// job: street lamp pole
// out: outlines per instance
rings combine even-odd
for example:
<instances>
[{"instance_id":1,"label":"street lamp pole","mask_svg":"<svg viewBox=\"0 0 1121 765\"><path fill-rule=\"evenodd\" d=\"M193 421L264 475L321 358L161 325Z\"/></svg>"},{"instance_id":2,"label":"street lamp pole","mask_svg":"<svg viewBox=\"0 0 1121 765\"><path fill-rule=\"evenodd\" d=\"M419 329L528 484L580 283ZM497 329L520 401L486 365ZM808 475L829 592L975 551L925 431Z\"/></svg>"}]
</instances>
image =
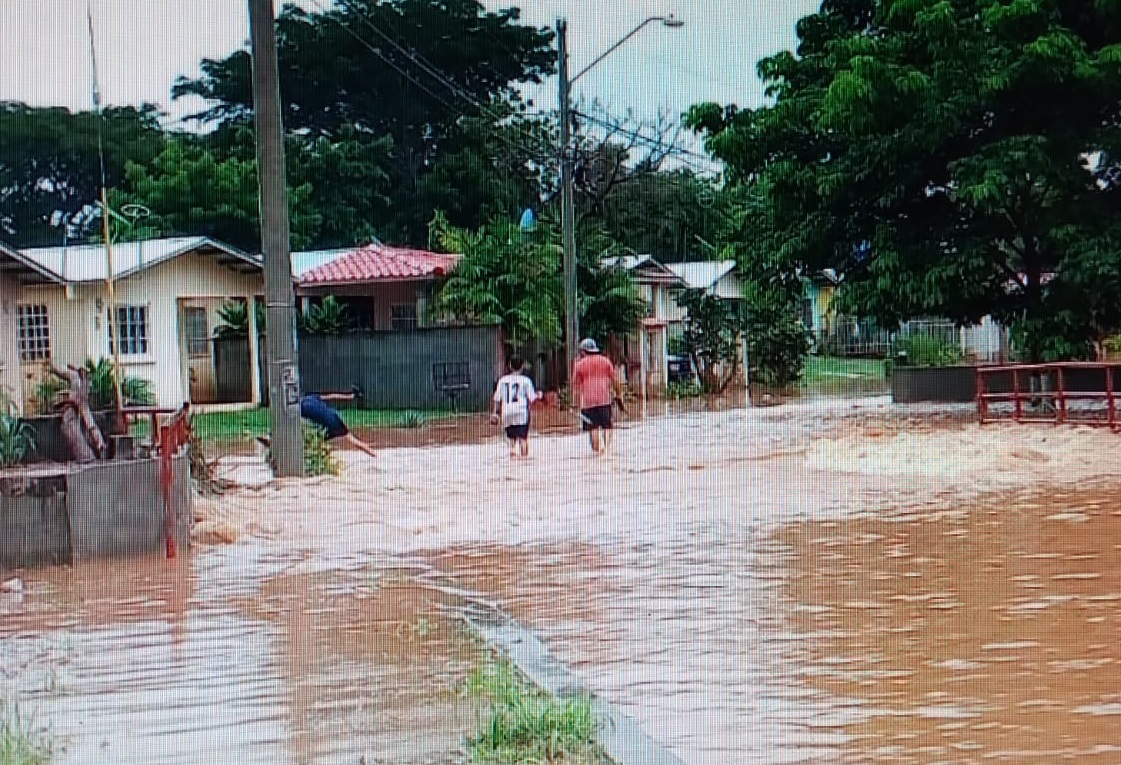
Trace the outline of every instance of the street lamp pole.
<instances>
[{"instance_id":1,"label":"street lamp pole","mask_svg":"<svg viewBox=\"0 0 1121 765\"><path fill-rule=\"evenodd\" d=\"M561 216L563 255L563 273L565 292L565 339L568 375L572 373L579 339L579 319L577 303L576 249L574 201L574 148L571 144L571 86L579 79L652 22L661 22L665 27L676 28L683 26L683 22L671 15L648 17L572 77L568 73L567 34L567 21L558 18L556 25L558 52L558 68L561 169Z\"/></svg>"}]
</instances>

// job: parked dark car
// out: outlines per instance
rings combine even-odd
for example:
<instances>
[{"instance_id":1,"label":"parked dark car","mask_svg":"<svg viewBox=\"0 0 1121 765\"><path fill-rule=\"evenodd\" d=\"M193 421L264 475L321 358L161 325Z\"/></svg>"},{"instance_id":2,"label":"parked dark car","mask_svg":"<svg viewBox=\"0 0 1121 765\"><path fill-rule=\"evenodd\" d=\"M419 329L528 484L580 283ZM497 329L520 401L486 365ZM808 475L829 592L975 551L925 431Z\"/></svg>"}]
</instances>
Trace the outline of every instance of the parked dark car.
<instances>
[{"instance_id":1,"label":"parked dark car","mask_svg":"<svg viewBox=\"0 0 1121 765\"><path fill-rule=\"evenodd\" d=\"M672 384L677 383L694 383L698 381L698 376L691 359L687 356L667 356L667 370L668 382Z\"/></svg>"}]
</instances>

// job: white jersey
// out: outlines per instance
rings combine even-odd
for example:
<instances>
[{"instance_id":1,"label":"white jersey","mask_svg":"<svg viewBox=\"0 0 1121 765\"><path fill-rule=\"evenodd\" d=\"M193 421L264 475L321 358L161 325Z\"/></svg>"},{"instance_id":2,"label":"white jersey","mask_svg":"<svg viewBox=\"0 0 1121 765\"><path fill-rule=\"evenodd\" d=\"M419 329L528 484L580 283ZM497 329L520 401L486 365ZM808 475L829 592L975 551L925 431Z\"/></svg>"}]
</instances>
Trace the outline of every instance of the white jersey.
<instances>
[{"instance_id":1,"label":"white jersey","mask_svg":"<svg viewBox=\"0 0 1121 765\"><path fill-rule=\"evenodd\" d=\"M502 420L505 427L529 424L530 405L538 398L533 382L523 374L510 374L502 377L498 382L493 399L495 403L500 403Z\"/></svg>"}]
</instances>

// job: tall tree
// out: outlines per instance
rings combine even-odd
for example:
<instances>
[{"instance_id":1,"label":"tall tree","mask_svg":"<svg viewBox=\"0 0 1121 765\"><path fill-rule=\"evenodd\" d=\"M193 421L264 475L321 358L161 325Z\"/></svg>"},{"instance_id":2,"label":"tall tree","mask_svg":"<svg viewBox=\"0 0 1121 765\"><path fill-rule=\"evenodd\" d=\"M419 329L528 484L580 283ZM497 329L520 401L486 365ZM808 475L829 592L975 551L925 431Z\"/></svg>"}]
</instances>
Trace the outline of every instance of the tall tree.
<instances>
[{"instance_id":1,"label":"tall tree","mask_svg":"<svg viewBox=\"0 0 1121 765\"><path fill-rule=\"evenodd\" d=\"M259 191L255 159L218 156L199 142L187 136L170 142L165 150L146 165L134 162L128 163L122 192L115 197L122 203L138 203L152 211L152 217L144 221L146 230L157 230L163 235L204 235L256 253L260 246ZM298 248L309 244L320 222L320 215L307 203L311 193L310 185L290 186L289 201L293 245Z\"/></svg>"},{"instance_id":2,"label":"tall tree","mask_svg":"<svg viewBox=\"0 0 1121 765\"><path fill-rule=\"evenodd\" d=\"M62 107L38 108L19 103L0 102L0 234L18 246L62 244L64 237L83 240L98 223L91 210L99 200L101 178L98 147L98 131L102 134L107 182L112 189L122 181L128 161L147 163L163 149L164 141L155 106L107 108L100 117L93 112L72 112Z\"/></svg>"},{"instance_id":3,"label":"tall tree","mask_svg":"<svg viewBox=\"0 0 1121 765\"><path fill-rule=\"evenodd\" d=\"M709 151L725 162L732 177L761 195L779 259L790 267L832 267L845 272L848 304L887 321L933 313L968 323L988 314L1021 327L1061 331L1069 341L1065 353L1075 355L1115 320L1106 309L1089 315L1078 296L1089 272L1117 273L1118 189L1108 182L1121 137L1121 5L1073 0L825 0L819 12L798 22L799 49L763 60L758 67L774 103L751 111L708 104L692 108L688 123L706 136ZM1025 351L1037 359L1046 355L1039 332L1027 332Z\"/></svg>"},{"instance_id":4,"label":"tall tree","mask_svg":"<svg viewBox=\"0 0 1121 765\"><path fill-rule=\"evenodd\" d=\"M489 120L489 128L501 135L504 117L491 103L515 98L517 85L539 81L555 67L551 32L522 24L518 8L488 11L476 0L339 0L331 11L311 14L292 6L285 7L277 21L278 53L286 129L303 135L336 139L344 132L392 140L394 203L402 211L420 194L431 194L431 188L422 188L422 178L437 165L446 174L459 175L454 157L440 164L441 157L464 150L456 140L466 116ZM194 116L201 122L216 126L247 121L252 109L249 53L241 50L222 60L204 60L201 79L179 81L172 92L174 97L197 96L208 101L208 107ZM394 221L404 240L418 243L424 239L432 208ZM535 151L533 137L506 131L507 139Z\"/></svg>"}]
</instances>

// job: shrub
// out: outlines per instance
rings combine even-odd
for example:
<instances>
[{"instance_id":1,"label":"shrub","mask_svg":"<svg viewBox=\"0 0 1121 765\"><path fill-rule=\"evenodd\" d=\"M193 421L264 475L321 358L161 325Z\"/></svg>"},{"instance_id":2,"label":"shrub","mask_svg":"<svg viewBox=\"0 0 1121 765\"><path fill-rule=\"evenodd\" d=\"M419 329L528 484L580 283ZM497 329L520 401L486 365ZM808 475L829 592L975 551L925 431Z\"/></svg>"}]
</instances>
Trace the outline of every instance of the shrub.
<instances>
[{"instance_id":1,"label":"shrub","mask_svg":"<svg viewBox=\"0 0 1121 765\"><path fill-rule=\"evenodd\" d=\"M597 725L590 702L586 699L563 701L534 689L521 679L509 664L504 663L475 673L468 682L468 692L488 700L488 708L473 737L469 739L469 750L472 760L479 763L566 762L579 763L607 763L594 741Z\"/></svg>"},{"instance_id":2,"label":"shrub","mask_svg":"<svg viewBox=\"0 0 1121 765\"><path fill-rule=\"evenodd\" d=\"M401 417L401 427L408 429L418 429L422 427L426 424L426 418L425 413L413 410L409 410L404 412Z\"/></svg>"},{"instance_id":3,"label":"shrub","mask_svg":"<svg viewBox=\"0 0 1121 765\"><path fill-rule=\"evenodd\" d=\"M702 394L702 390L699 384L693 380L688 382L672 382L667 385L666 392L666 398L669 400L678 400L697 397Z\"/></svg>"},{"instance_id":4,"label":"shrub","mask_svg":"<svg viewBox=\"0 0 1121 765\"><path fill-rule=\"evenodd\" d=\"M29 424L13 414L0 414L0 466L11 467L26 461L33 455L36 449L35 434Z\"/></svg>"},{"instance_id":5,"label":"shrub","mask_svg":"<svg viewBox=\"0 0 1121 765\"><path fill-rule=\"evenodd\" d=\"M310 477L328 475L338 475L340 471L340 465L335 458L322 430L316 427L304 427L304 456L305 476Z\"/></svg>"},{"instance_id":6,"label":"shrub","mask_svg":"<svg viewBox=\"0 0 1121 765\"><path fill-rule=\"evenodd\" d=\"M965 356L956 344L935 337L920 335L901 338L895 345L895 355L899 357L899 365L916 366L947 366L960 363ZM905 353L905 359L898 354Z\"/></svg>"},{"instance_id":7,"label":"shrub","mask_svg":"<svg viewBox=\"0 0 1121 765\"><path fill-rule=\"evenodd\" d=\"M95 361L87 359L83 366L89 375L90 389L90 407L94 410L115 408L114 374L112 361L106 358L102 358ZM48 375L36 388L33 397L35 409L41 414L47 414L53 411L60 395L69 389L66 382L52 375ZM121 381L121 393L124 404L152 404L156 399L149 380L126 375Z\"/></svg>"}]
</instances>

